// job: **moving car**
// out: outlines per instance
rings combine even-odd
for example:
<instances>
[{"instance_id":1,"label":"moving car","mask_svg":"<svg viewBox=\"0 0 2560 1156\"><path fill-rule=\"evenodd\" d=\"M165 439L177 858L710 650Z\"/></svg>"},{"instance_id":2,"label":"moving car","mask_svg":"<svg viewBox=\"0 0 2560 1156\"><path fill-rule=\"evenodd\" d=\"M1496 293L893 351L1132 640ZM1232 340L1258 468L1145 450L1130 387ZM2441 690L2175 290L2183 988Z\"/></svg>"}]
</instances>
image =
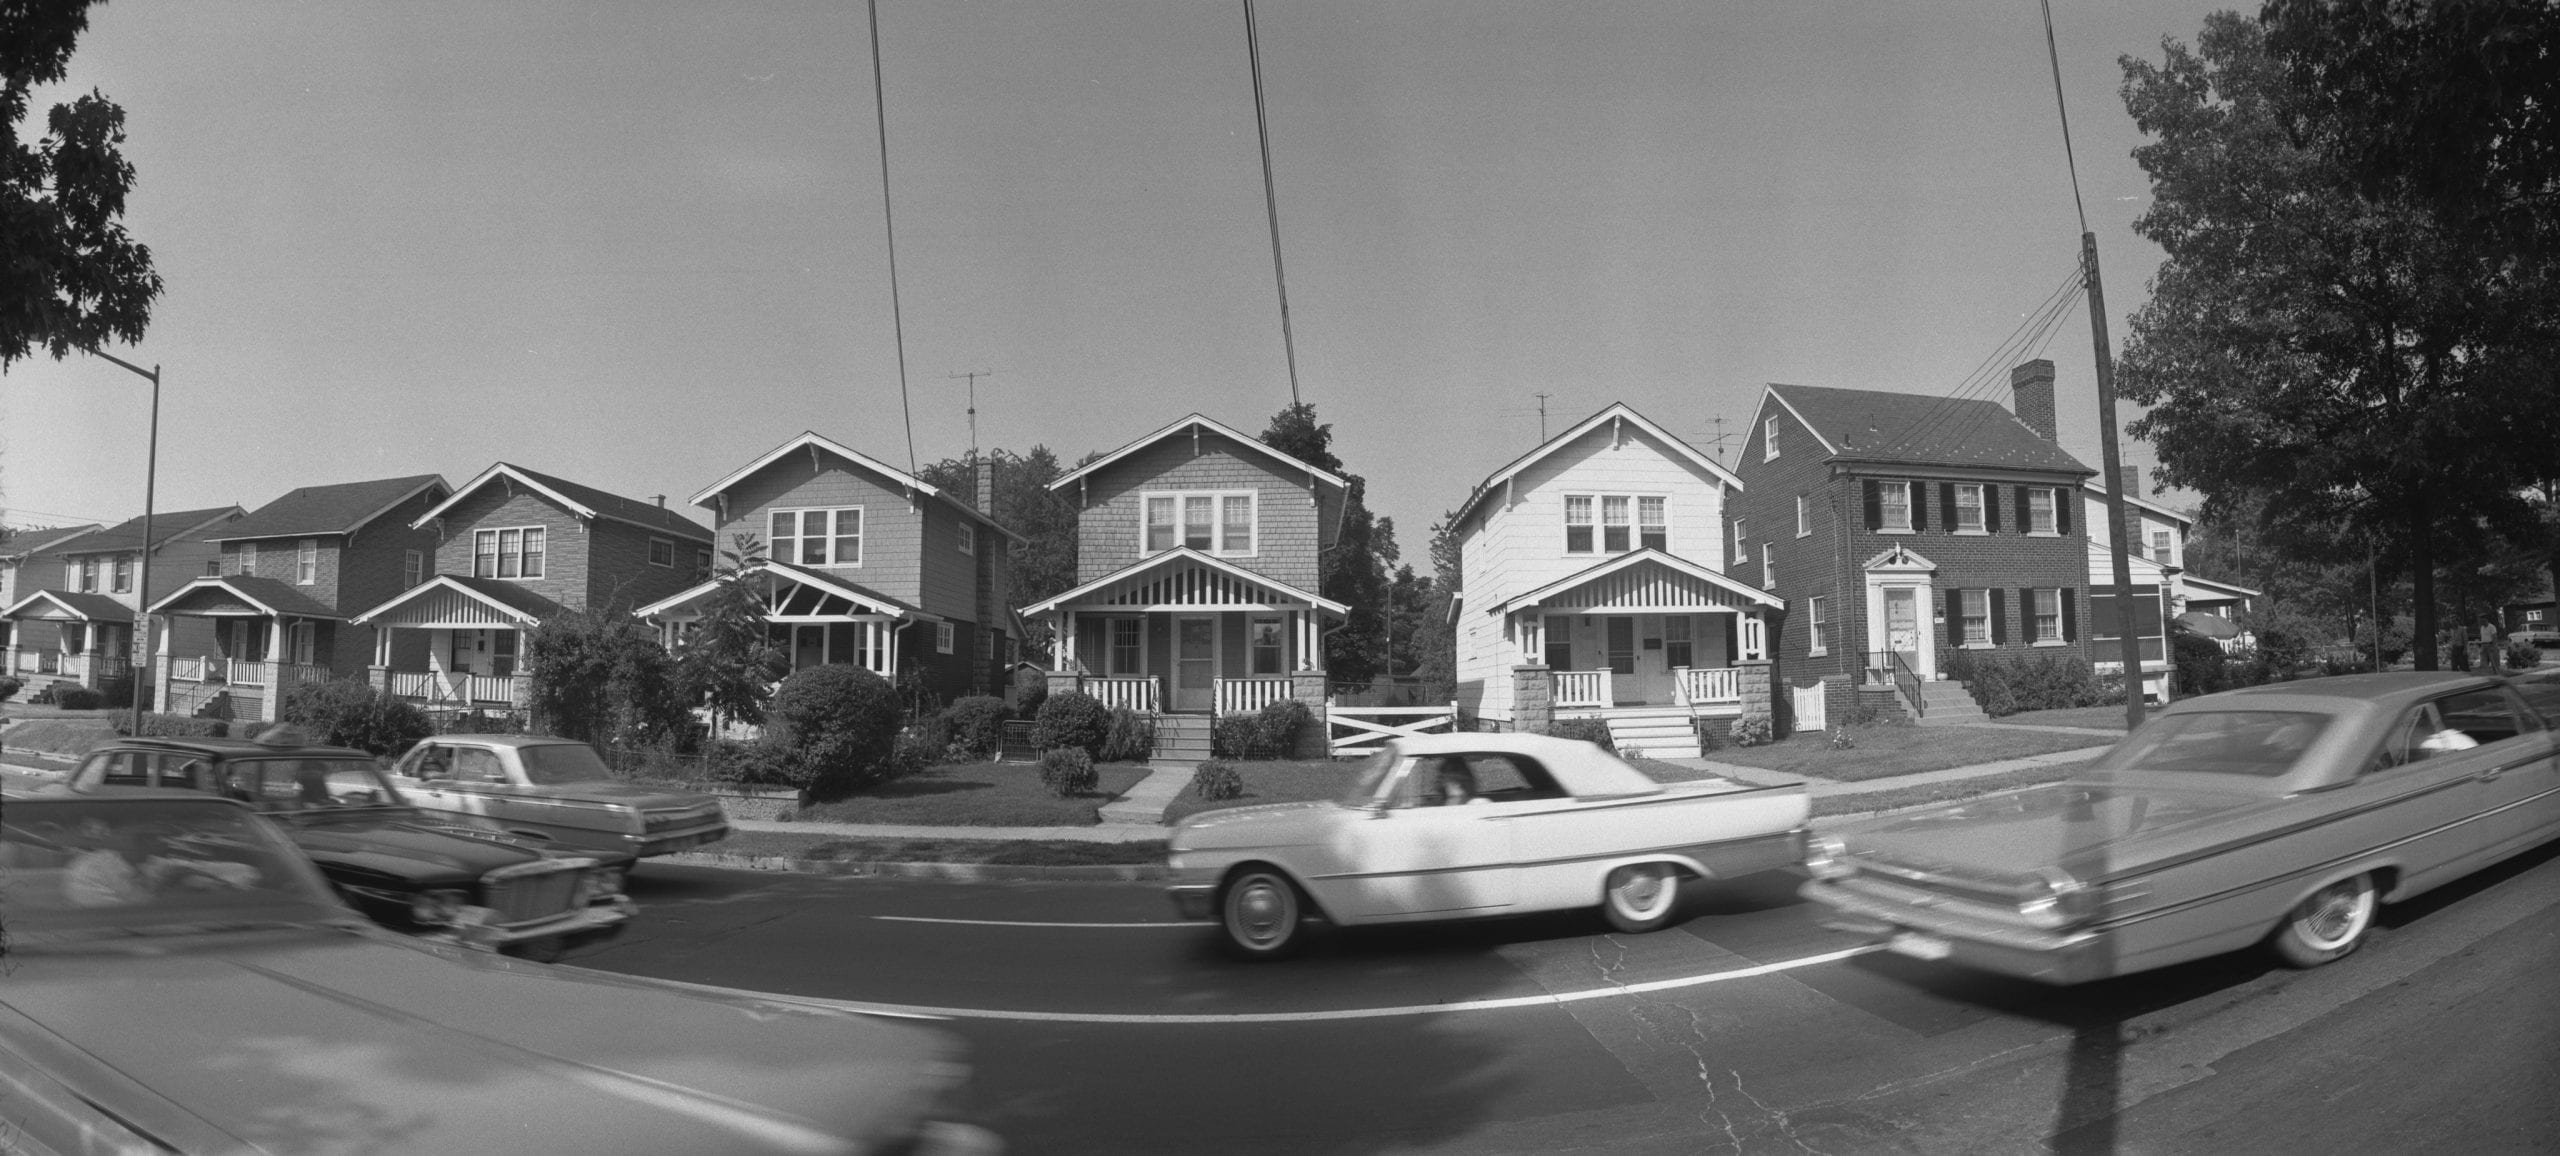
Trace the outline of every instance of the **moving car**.
<instances>
[{"instance_id":1,"label":"moving car","mask_svg":"<svg viewBox=\"0 0 2560 1156\"><path fill-rule=\"evenodd\" d=\"M274 728L258 741L204 738L129 738L96 747L74 770L62 791L93 795L132 791L189 791L237 800L276 821L345 897L385 926L511 953L545 955L618 933L635 909L620 889L629 856L606 857L440 823L416 810L363 751L307 744L292 728Z\"/></svg>"},{"instance_id":2,"label":"moving car","mask_svg":"<svg viewBox=\"0 0 2560 1156\"><path fill-rule=\"evenodd\" d=\"M964 1077L958 1045L938 1032L791 1002L709 997L647 982L498 957L382 932L349 909L280 829L237 801L175 791L12 799L0 819L0 881L8 912L9 974L0 988L0 1083L12 1152L495 1153L499 1152L952 1153L994 1151L987 1132L939 1121L940 1103Z\"/></svg>"},{"instance_id":3,"label":"moving car","mask_svg":"<svg viewBox=\"0 0 2560 1156\"><path fill-rule=\"evenodd\" d=\"M1533 735L1453 734L1399 739L1370 757L1340 801L1237 807L1192 815L1170 834L1170 897L1185 919L1217 918L1232 949L1246 958L1276 958L1299 946L1301 919L1316 914L1340 926L1461 918L1596 906L1620 931L1650 931L1672 920L1682 880L1714 880L1796 865L1803 849L1810 802L1802 786L1762 788L1716 779L1664 785L1591 743Z\"/></svg>"},{"instance_id":4,"label":"moving car","mask_svg":"<svg viewBox=\"0 0 2560 1156\"><path fill-rule=\"evenodd\" d=\"M496 734L453 734L419 741L394 764L393 778L413 804L467 825L554 841L614 856L649 857L690 849L724 839L731 831L719 801L709 795L618 781L592 747L576 740L543 736Z\"/></svg>"},{"instance_id":5,"label":"moving car","mask_svg":"<svg viewBox=\"0 0 2560 1156\"><path fill-rule=\"evenodd\" d=\"M2286 682L2188 699L2164 709L2078 776L2064 782L1896 815L1815 839L1804 896L1831 909L1825 924L1874 936L1895 951L2063 985L2137 972L2266 943L2291 966L2312 967L2348 955L2364 940L2381 902L2404 900L2560 835L2560 765L2548 725L2502 680L2457 674L2399 672Z\"/></svg>"}]
</instances>

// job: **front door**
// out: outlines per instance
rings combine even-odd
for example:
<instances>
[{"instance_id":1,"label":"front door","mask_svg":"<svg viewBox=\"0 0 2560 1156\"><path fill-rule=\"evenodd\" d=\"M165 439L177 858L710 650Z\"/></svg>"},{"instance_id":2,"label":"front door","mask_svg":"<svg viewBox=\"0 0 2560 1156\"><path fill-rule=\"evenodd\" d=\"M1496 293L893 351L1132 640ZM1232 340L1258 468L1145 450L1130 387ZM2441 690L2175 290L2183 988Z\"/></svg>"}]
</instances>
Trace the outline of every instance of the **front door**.
<instances>
[{"instance_id":1,"label":"front door","mask_svg":"<svg viewBox=\"0 0 2560 1156\"><path fill-rule=\"evenodd\" d=\"M1216 621L1215 617L1180 617L1176 619L1176 664L1172 709L1178 712L1210 712L1215 706L1215 681L1217 676Z\"/></svg>"},{"instance_id":2,"label":"front door","mask_svg":"<svg viewBox=\"0 0 2560 1156\"><path fill-rule=\"evenodd\" d=\"M1922 630L1920 619L1918 590L1908 587L1888 587L1883 592L1886 649L1900 656L1904 664L1916 672L1920 670Z\"/></svg>"},{"instance_id":3,"label":"front door","mask_svg":"<svg viewBox=\"0 0 2560 1156\"><path fill-rule=\"evenodd\" d=\"M825 627L820 624L802 623L794 626L792 668L796 671L820 666L826 664L825 639Z\"/></svg>"},{"instance_id":4,"label":"front door","mask_svg":"<svg viewBox=\"0 0 2560 1156\"><path fill-rule=\"evenodd\" d=\"M1605 654L1612 677L1611 697L1614 703L1641 701L1641 689L1636 680L1636 634L1634 617L1612 616L1605 619Z\"/></svg>"}]
</instances>

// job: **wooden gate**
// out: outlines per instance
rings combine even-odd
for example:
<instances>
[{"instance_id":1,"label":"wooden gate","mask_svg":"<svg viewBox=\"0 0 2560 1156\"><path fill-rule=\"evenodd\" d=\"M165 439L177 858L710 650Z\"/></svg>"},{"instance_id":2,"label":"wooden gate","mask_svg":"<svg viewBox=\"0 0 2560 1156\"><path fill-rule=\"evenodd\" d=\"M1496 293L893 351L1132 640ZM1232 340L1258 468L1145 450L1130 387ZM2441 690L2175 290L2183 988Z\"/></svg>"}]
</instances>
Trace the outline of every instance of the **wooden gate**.
<instances>
[{"instance_id":1,"label":"wooden gate","mask_svg":"<svg viewBox=\"0 0 2560 1156\"><path fill-rule=\"evenodd\" d=\"M1344 707L1328 704L1326 711L1329 753L1334 756L1362 756L1378 750L1383 743L1398 737L1417 737L1425 734L1454 732L1457 728L1458 706L1454 701L1444 705L1387 707Z\"/></svg>"}]
</instances>

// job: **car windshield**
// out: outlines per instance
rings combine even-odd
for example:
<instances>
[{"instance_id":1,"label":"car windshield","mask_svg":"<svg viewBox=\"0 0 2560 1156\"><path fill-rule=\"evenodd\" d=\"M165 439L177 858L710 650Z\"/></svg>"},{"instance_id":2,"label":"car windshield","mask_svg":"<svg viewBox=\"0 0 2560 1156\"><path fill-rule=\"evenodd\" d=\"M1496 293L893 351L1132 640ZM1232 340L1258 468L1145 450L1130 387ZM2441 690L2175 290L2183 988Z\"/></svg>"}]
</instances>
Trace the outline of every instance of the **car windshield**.
<instances>
[{"instance_id":1,"label":"car windshield","mask_svg":"<svg viewBox=\"0 0 2560 1156\"><path fill-rule=\"evenodd\" d=\"M338 921L349 915L308 860L268 822L243 807L213 798L11 799L0 827L0 908L5 908L13 947Z\"/></svg>"},{"instance_id":2,"label":"car windshield","mask_svg":"<svg viewBox=\"0 0 2560 1156\"><path fill-rule=\"evenodd\" d=\"M556 785L611 780L611 770L587 743L563 743L525 744L518 749L519 758L530 782L537 785Z\"/></svg>"},{"instance_id":3,"label":"car windshield","mask_svg":"<svg viewBox=\"0 0 2560 1156\"><path fill-rule=\"evenodd\" d=\"M1405 761L1391 746L1370 754L1357 768L1350 785L1337 800L1348 806L1366 806L1374 803L1385 780Z\"/></svg>"},{"instance_id":4,"label":"car windshield","mask_svg":"<svg viewBox=\"0 0 2560 1156\"><path fill-rule=\"evenodd\" d=\"M369 759L321 756L240 759L226 763L220 773L223 792L269 812L324 811L358 807L403 806L407 803Z\"/></svg>"},{"instance_id":5,"label":"car windshield","mask_svg":"<svg viewBox=\"0 0 2560 1156\"><path fill-rule=\"evenodd\" d=\"M2146 723L2092 766L2096 771L2154 771L2276 777L2290 771L2333 721L2329 715L2306 711L2224 710L2162 715Z\"/></svg>"}]
</instances>

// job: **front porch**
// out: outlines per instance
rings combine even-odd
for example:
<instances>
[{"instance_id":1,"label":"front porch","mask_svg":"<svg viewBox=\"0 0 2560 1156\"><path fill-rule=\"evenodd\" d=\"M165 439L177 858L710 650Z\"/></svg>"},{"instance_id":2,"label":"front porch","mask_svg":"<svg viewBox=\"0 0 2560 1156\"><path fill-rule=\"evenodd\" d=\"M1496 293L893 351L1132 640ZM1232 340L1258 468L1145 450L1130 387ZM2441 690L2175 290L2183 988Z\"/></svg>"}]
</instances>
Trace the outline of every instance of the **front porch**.
<instances>
[{"instance_id":1,"label":"front porch","mask_svg":"<svg viewBox=\"0 0 2560 1156\"><path fill-rule=\"evenodd\" d=\"M769 640L787 655L791 671L829 664L854 664L895 683L905 652L905 633L908 626L943 622L941 618L837 576L769 559L743 569L739 578L749 584ZM634 611L636 616L656 625L669 652L677 652L699 627L705 608L724 587L716 578Z\"/></svg>"},{"instance_id":2,"label":"front porch","mask_svg":"<svg viewBox=\"0 0 2560 1156\"><path fill-rule=\"evenodd\" d=\"M1321 641L1325 625L1345 618L1348 607L1187 548L1177 548L1024 610L1025 619L1053 623L1057 640L1050 687L1082 690L1109 705L1149 714L1183 714L1213 717L1256 712L1272 702L1295 699L1316 706L1324 700L1325 675Z\"/></svg>"},{"instance_id":3,"label":"front porch","mask_svg":"<svg viewBox=\"0 0 2560 1156\"><path fill-rule=\"evenodd\" d=\"M367 677L377 688L434 714L522 711L526 703L526 679L516 671L526 633L560 608L546 599L501 580L440 575L348 620L350 625L374 627L374 649Z\"/></svg>"},{"instance_id":4,"label":"front porch","mask_svg":"<svg viewBox=\"0 0 2560 1156\"><path fill-rule=\"evenodd\" d=\"M156 655L155 709L162 712L248 721L277 721L282 697L294 684L335 678L338 643L346 625L338 614L281 581L244 576L206 576L187 583L152 607L150 612L170 617L173 638L178 637L177 620L188 617L205 623L206 629L186 633L199 641L183 648L173 645Z\"/></svg>"},{"instance_id":5,"label":"front porch","mask_svg":"<svg viewBox=\"0 0 2560 1156\"><path fill-rule=\"evenodd\" d=\"M32 685L41 681L71 681L95 688L132 675L134 615L131 610L106 595L40 589L0 613L9 622L8 643L0 668Z\"/></svg>"},{"instance_id":6,"label":"front porch","mask_svg":"<svg viewBox=\"0 0 2560 1156\"><path fill-rule=\"evenodd\" d=\"M1738 716L1742 711L1742 668L1737 666L1673 666L1669 672L1670 689L1666 699L1658 693L1622 697L1623 689L1615 668L1553 671L1554 705L1558 717L1607 717L1612 714L1657 714L1665 707L1682 708L1694 716Z\"/></svg>"},{"instance_id":7,"label":"front porch","mask_svg":"<svg viewBox=\"0 0 2560 1156\"><path fill-rule=\"evenodd\" d=\"M1695 717L1745 714L1744 664L1766 660L1768 615L1784 605L1773 595L1676 556L1648 549L1604 562L1493 606L1523 663L1546 666L1555 717L1604 718L1616 713L1657 714L1675 708Z\"/></svg>"}]
</instances>

